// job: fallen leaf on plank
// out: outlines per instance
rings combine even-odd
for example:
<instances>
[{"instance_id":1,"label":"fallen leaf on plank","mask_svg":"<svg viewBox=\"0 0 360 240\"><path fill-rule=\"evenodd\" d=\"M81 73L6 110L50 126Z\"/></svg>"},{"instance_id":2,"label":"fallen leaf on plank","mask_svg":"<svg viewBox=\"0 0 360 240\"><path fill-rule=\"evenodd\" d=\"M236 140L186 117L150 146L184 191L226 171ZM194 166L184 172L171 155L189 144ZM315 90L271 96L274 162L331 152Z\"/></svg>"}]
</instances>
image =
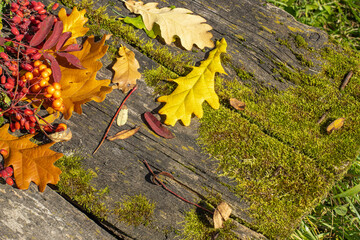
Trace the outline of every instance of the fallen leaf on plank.
<instances>
[{"instance_id":1,"label":"fallen leaf on plank","mask_svg":"<svg viewBox=\"0 0 360 240\"><path fill-rule=\"evenodd\" d=\"M229 219L232 210L229 205L225 202L221 202L216 208L213 216L214 226L215 229L222 228L223 226L223 222L224 222Z\"/></svg>"},{"instance_id":2,"label":"fallen leaf on plank","mask_svg":"<svg viewBox=\"0 0 360 240\"><path fill-rule=\"evenodd\" d=\"M160 136L165 137L163 138L169 139L174 138L174 136L171 132L170 130L163 126L163 125L152 113L148 112L147 111L144 115L144 117L146 121L153 131Z\"/></svg>"},{"instance_id":3,"label":"fallen leaf on plank","mask_svg":"<svg viewBox=\"0 0 360 240\"><path fill-rule=\"evenodd\" d=\"M117 124L118 126L122 126L125 125L128 119L128 109L126 105L124 105L120 111L117 118Z\"/></svg>"},{"instance_id":4,"label":"fallen leaf on plank","mask_svg":"<svg viewBox=\"0 0 360 240\"><path fill-rule=\"evenodd\" d=\"M244 110L246 105L245 103L235 98L230 98L230 105L236 109L237 110Z\"/></svg>"},{"instance_id":5,"label":"fallen leaf on plank","mask_svg":"<svg viewBox=\"0 0 360 240\"><path fill-rule=\"evenodd\" d=\"M54 134L49 134L48 137L54 142L60 142L69 141L72 137L72 133L70 129L71 128L67 128L66 130L58 132L52 133Z\"/></svg>"},{"instance_id":6,"label":"fallen leaf on plank","mask_svg":"<svg viewBox=\"0 0 360 240\"><path fill-rule=\"evenodd\" d=\"M119 139L126 139L134 135L140 128L140 125L139 127L132 129L128 130L124 130L119 132L113 136L107 137L107 139L111 141Z\"/></svg>"},{"instance_id":7,"label":"fallen leaf on plank","mask_svg":"<svg viewBox=\"0 0 360 240\"><path fill-rule=\"evenodd\" d=\"M343 118L339 118L334 121L328 126L326 130L328 134L332 133L334 130L338 130L339 129L343 126L345 119L346 118L341 117Z\"/></svg>"}]
</instances>

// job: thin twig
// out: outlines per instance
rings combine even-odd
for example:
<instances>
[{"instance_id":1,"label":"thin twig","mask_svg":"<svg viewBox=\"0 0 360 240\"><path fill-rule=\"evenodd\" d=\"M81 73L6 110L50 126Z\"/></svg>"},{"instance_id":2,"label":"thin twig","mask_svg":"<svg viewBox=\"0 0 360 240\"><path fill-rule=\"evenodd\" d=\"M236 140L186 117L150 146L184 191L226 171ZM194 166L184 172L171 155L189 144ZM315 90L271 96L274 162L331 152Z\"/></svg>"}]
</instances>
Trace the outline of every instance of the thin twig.
<instances>
[{"instance_id":1,"label":"thin twig","mask_svg":"<svg viewBox=\"0 0 360 240\"><path fill-rule=\"evenodd\" d=\"M100 147L104 141L114 121L116 117L127 100L133 92L137 89L137 85L136 84L133 88L127 95L122 102L114 116L111 121L101 141L96 149L94 150L93 155L95 154Z\"/></svg>"},{"instance_id":2,"label":"thin twig","mask_svg":"<svg viewBox=\"0 0 360 240\"><path fill-rule=\"evenodd\" d=\"M201 206L186 199L180 196L168 188L166 186L160 179L158 179L156 174L154 173L149 165L146 160L143 160L143 162L146 166L152 175L155 180L166 190L178 198L184 201L185 202L193 205L211 214L213 214L213 212Z\"/></svg>"},{"instance_id":3,"label":"thin twig","mask_svg":"<svg viewBox=\"0 0 360 240\"><path fill-rule=\"evenodd\" d=\"M340 88L340 91L343 91L345 87L346 87L349 82L349 81L351 78L353 74L353 73L352 69L351 72L350 70L344 79L342 84Z\"/></svg>"}]
</instances>

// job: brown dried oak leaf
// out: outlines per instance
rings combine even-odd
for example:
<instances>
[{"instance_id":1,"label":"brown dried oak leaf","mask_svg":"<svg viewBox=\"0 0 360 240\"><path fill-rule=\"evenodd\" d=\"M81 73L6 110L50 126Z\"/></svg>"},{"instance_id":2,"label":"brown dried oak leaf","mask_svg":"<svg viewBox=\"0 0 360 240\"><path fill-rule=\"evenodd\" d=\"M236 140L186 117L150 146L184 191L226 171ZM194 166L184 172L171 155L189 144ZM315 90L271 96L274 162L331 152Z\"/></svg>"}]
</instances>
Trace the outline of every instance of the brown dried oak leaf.
<instances>
[{"instance_id":1,"label":"brown dried oak leaf","mask_svg":"<svg viewBox=\"0 0 360 240\"><path fill-rule=\"evenodd\" d=\"M14 176L16 184L19 189L28 189L31 181L39 186L39 191L43 192L47 184L56 184L59 180L59 175L61 174L61 170L53 165L54 162L63 156L63 154L55 152L49 149L54 143L45 144L40 146L28 140L35 135L29 134L19 138L8 133L9 123L0 128L0 149L4 149L8 151L8 155L5 158L5 167L12 166L14 170Z\"/></svg>"},{"instance_id":2,"label":"brown dried oak leaf","mask_svg":"<svg viewBox=\"0 0 360 240\"><path fill-rule=\"evenodd\" d=\"M112 68L115 72L115 74L112 80L112 82L117 84L118 88L122 90L125 93L129 91L131 89L136 85L136 80L140 78L141 74L137 71L140 67L140 66L137 60L136 60L134 52L133 52L125 47L126 46L121 46L119 50L119 52L120 58L117 58L117 61Z\"/></svg>"}]
</instances>

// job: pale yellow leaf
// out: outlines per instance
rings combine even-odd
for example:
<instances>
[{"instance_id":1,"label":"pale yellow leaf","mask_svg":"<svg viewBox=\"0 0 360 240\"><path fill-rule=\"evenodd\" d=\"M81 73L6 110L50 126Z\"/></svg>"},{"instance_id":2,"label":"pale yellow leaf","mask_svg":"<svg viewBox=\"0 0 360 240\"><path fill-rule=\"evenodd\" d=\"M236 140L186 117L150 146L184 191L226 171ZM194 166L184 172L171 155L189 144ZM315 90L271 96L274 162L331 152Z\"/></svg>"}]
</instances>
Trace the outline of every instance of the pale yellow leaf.
<instances>
[{"instance_id":1,"label":"pale yellow leaf","mask_svg":"<svg viewBox=\"0 0 360 240\"><path fill-rule=\"evenodd\" d=\"M52 133L54 134L49 134L48 137L54 142L60 142L69 141L72 137L72 133L70 129L71 128L67 128L66 130L58 132Z\"/></svg>"},{"instance_id":2,"label":"pale yellow leaf","mask_svg":"<svg viewBox=\"0 0 360 240\"><path fill-rule=\"evenodd\" d=\"M232 210L229 205L225 202L221 202L216 208L213 216L214 226L215 229L222 228L223 226L223 222L224 222L229 219L229 218L231 214Z\"/></svg>"},{"instance_id":3,"label":"pale yellow leaf","mask_svg":"<svg viewBox=\"0 0 360 240\"><path fill-rule=\"evenodd\" d=\"M117 118L117 125L120 126L125 125L127 121L128 117L128 109L126 105L124 105L120 111Z\"/></svg>"},{"instance_id":4,"label":"pale yellow leaf","mask_svg":"<svg viewBox=\"0 0 360 240\"><path fill-rule=\"evenodd\" d=\"M141 15L147 30L152 30L155 23L159 25L161 33L161 36L167 44L170 44L175 36L179 37L182 45L186 50L191 50L194 43L201 49L205 47L213 48L214 44L211 39L213 35L209 31L213 28L204 22L207 20L199 16L191 14L193 12L184 8L176 8L172 9L166 7L161 9L157 8L158 3L152 2L145 4L141 1L129 0L125 2L126 7L132 12Z\"/></svg>"},{"instance_id":5,"label":"pale yellow leaf","mask_svg":"<svg viewBox=\"0 0 360 240\"><path fill-rule=\"evenodd\" d=\"M124 130L119 132L113 136L107 137L107 139L111 141L119 139L126 139L134 135L140 128L140 125L139 127L132 129L128 130Z\"/></svg>"},{"instance_id":6,"label":"pale yellow leaf","mask_svg":"<svg viewBox=\"0 0 360 240\"><path fill-rule=\"evenodd\" d=\"M329 134L335 130L336 130L340 129L343 125L345 120L345 118L341 117L343 118L339 118L332 122L327 128L327 130L326 128L328 134Z\"/></svg>"},{"instance_id":7,"label":"pale yellow leaf","mask_svg":"<svg viewBox=\"0 0 360 240\"><path fill-rule=\"evenodd\" d=\"M112 68L115 72L115 74L112 80L112 82L117 84L119 89L120 89L125 93L129 91L131 89L136 85L136 80L140 78L141 74L137 71L140 67L140 66L137 60L136 60L134 52L133 52L125 47L126 46L121 46L119 50L119 52L120 58L117 58L117 61Z\"/></svg>"}]
</instances>

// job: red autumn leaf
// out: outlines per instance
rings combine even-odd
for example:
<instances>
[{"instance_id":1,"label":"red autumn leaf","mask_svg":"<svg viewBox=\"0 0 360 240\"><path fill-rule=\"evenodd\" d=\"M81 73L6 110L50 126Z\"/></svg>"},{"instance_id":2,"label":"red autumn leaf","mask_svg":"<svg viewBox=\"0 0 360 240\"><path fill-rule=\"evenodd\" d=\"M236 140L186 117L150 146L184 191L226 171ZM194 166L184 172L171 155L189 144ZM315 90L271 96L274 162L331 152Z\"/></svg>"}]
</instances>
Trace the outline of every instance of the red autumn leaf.
<instances>
[{"instance_id":1,"label":"red autumn leaf","mask_svg":"<svg viewBox=\"0 0 360 240\"><path fill-rule=\"evenodd\" d=\"M34 36L31 40L30 42L30 46L36 46L43 42L43 41L49 33L54 23L54 18L56 18L52 15L51 15L47 17L46 17L43 22L40 23L39 27L39 31L36 32Z\"/></svg>"},{"instance_id":2,"label":"red autumn leaf","mask_svg":"<svg viewBox=\"0 0 360 240\"><path fill-rule=\"evenodd\" d=\"M61 72L59 64L56 60L55 57L44 51L43 56L51 62L51 68L53 75L54 82L60 82L61 78Z\"/></svg>"},{"instance_id":3,"label":"red autumn leaf","mask_svg":"<svg viewBox=\"0 0 360 240\"><path fill-rule=\"evenodd\" d=\"M65 57L69 63L70 63L76 67L80 69L85 69L82 65L79 59L75 56L69 53L61 52L57 52L57 56L58 55L62 57Z\"/></svg>"},{"instance_id":4,"label":"red autumn leaf","mask_svg":"<svg viewBox=\"0 0 360 240\"><path fill-rule=\"evenodd\" d=\"M61 34L58 41L56 45L56 50L60 50L68 39L72 36L72 33L70 32L65 32Z\"/></svg>"},{"instance_id":5,"label":"red autumn leaf","mask_svg":"<svg viewBox=\"0 0 360 240\"><path fill-rule=\"evenodd\" d=\"M78 44L72 44L68 46L62 51L70 52L75 51L80 51L82 48L83 47Z\"/></svg>"},{"instance_id":6,"label":"red autumn leaf","mask_svg":"<svg viewBox=\"0 0 360 240\"><path fill-rule=\"evenodd\" d=\"M163 126L163 125L152 113L148 112L147 111L144 115L144 117L146 121L153 131L160 136L161 136L168 139L174 138L174 136L171 132L170 130Z\"/></svg>"},{"instance_id":7,"label":"red autumn leaf","mask_svg":"<svg viewBox=\"0 0 360 240\"><path fill-rule=\"evenodd\" d=\"M49 49L53 47L58 41L60 36L61 36L63 29L63 22L61 21L57 21L54 26L53 32L52 33L49 38L45 41L43 48L44 49Z\"/></svg>"}]
</instances>

